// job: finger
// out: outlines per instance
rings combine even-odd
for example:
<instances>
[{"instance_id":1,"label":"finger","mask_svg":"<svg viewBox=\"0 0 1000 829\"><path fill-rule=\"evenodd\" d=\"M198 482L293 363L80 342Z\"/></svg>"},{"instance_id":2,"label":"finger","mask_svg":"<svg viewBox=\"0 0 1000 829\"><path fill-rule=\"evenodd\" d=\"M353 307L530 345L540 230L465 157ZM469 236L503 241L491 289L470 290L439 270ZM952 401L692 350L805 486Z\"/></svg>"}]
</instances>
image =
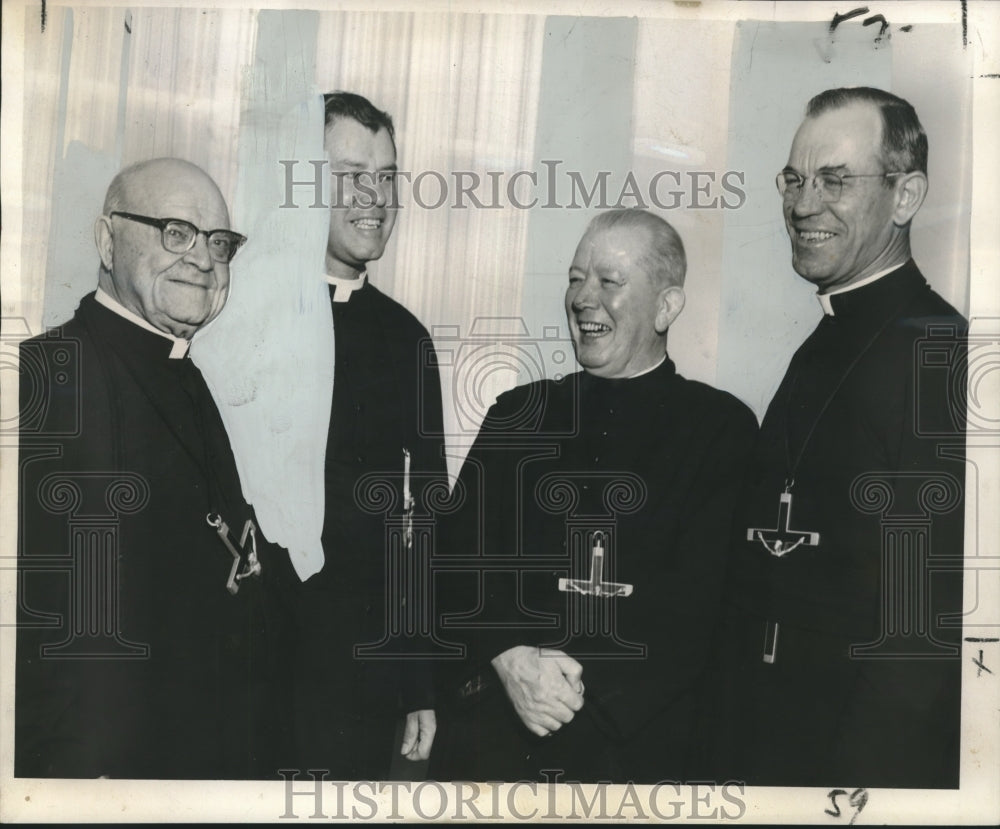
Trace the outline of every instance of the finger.
<instances>
[{"instance_id":1,"label":"finger","mask_svg":"<svg viewBox=\"0 0 1000 829\"><path fill-rule=\"evenodd\" d=\"M561 724L569 723L575 715L575 710L558 698L550 698L538 703L529 708L529 715L543 715Z\"/></svg>"},{"instance_id":2,"label":"finger","mask_svg":"<svg viewBox=\"0 0 1000 829\"><path fill-rule=\"evenodd\" d=\"M429 758L436 733L436 720L432 711L430 716L422 719L420 733L416 750L418 755L418 759L423 760Z\"/></svg>"},{"instance_id":3,"label":"finger","mask_svg":"<svg viewBox=\"0 0 1000 829\"><path fill-rule=\"evenodd\" d=\"M572 719L573 713L583 707L583 698L568 684L563 676L560 674L554 677L543 677L543 682L524 697L522 705L529 710L541 710L557 718L562 722L567 722Z\"/></svg>"},{"instance_id":4,"label":"finger","mask_svg":"<svg viewBox=\"0 0 1000 829\"><path fill-rule=\"evenodd\" d=\"M418 743L409 753L404 756L406 760L414 762L425 760L430 756L430 746L423 741L418 741Z\"/></svg>"},{"instance_id":5,"label":"finger","mask_svg":"<svg viewBox=\"0 0 1000 829\"><path fill-rule=\"evenodd\" d=\"M417 743L418 733L418 718L413 714L409 714L406 718L404 731L400 753L405 756L409 756Z\"/></svg>"},{"instance_id":6,"label":"finger","mask_svg":"<svg viewBox=\"0 0 1000 829\"><path fill-rule=\"evenodd\" d=\"M541 697L547 702L561 704L573 711L579 711L584 705L583 693L583 685L581 680L571 681L563 674L557 670L542 675Z\"/></svg>"},{"instance_id":7,"label":"finger","mask_svg":"<svg viewBox=\"0 0 1000 829\"><path fill-rule=\"evenodd\" d=\"M584 704L582 682L579 689L571 688L568 686L559 693L556 699L572 711L577 712L583 708Z\"/></svg>"},{"instance_id":8,"label":"finger","mask_svg":"<svg viewBox=\"0 0 1000 829\"><path fill-rule=\"evenodd\" d=\"M582 680L583 666L578 661L567 655L563 654L555 658L555 662L569 683L575 687Z\"/></svg>"},{"instance_id":9,"label":"finger","mask_svg":"<svg viewBox=\"0 0 1000 829\"><path fill-rule=\"evenodd\" d=\"M546 736L551 732L557 731L564 724L554 717L544 712L526 712L518 711L519 716L526 727L538 736Z\"/></svg>"},{"instance_id":10,"label":"finger","mask_svg":"<svg viewBox=\"0 0 1000 829\"><path fill-rule=\"evenodd\" d=\"M428 759L431 753L431 749L433 738L429 739L424 739L422 738L412 753L414 761L422 761Z\"/></svg>"},{"instance_id":11,"label":"finger","mask_svg":"<svg viewBox=\"0 0 1000 829\"><path fill-rule=\"evenodd\" d=\"M429 736L421 727L420 735L412 749L404 755L406 760L415 762L425 760L429 758L433 741L433 732Z\"/></svg>"},{"instance_id":12,"label":"finger","mask_svg":"<svg viewBox=\"0 0 1000 829\"><path fill-rule=\"evenodd\" d=\"M558 705L553 706L554 710L550 714L560 722L564 724L568 723L575 717L575 713L582 708L582 699L580 699L580 704L576 706L566 703L561 700L558 701Z\"/></svg>"}]
</instances>

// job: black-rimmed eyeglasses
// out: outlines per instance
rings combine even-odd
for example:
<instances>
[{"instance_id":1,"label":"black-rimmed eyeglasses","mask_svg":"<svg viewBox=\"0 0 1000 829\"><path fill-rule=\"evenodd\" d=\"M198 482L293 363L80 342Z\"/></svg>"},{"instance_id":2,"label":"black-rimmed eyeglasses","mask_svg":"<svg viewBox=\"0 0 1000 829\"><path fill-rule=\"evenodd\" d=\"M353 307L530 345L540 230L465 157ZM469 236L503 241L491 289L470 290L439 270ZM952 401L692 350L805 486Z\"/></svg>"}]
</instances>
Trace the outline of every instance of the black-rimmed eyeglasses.
<instances>
[{"instance_id":1,"label":"black-rimmed eyeglasses","mask_svg":"<svg viewBox=\"0 0 1000 829\"><path fill-rule=\"evenodd\" d=\"M246 237L229 229L202 230L187 221L170 218L161 219L119 211L112 211L110 217L119 216L128 220L145 224L159 229L161 233L161 241L164 248L169 252L177 254L185 254L193 248L199 235L205 235L209 254L214 261L225 264L231 261L242 244L246 241Z\"/></svg>"},{"instance_id":2,"label":"black-rimmed eyeglasses","mask_svg":"<svg viewBox=\"0 0 1000 829\"><path fill-rule=\"evenodd\" d=\"M797 199L808 179L821 202L830 203L838 201L842 193L844 180L858 178L888 178L907 174L901 171L875 174L839 174L826 171L818 172L809 179L791 170L784 170L776 175L776 184L779 192L785 200Z\"/></svg>"}]
</instances>

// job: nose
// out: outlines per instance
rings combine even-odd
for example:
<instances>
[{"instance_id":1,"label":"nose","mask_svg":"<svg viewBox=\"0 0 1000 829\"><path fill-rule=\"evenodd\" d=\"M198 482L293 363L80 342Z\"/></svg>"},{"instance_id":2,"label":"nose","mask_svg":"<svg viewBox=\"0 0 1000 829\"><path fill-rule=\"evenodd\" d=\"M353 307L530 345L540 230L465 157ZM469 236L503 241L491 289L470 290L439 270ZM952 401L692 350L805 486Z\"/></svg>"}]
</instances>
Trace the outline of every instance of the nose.
<instances>
[{"instance_id":1,"label":"nose","mask_svg":"<svg viewBox=\"0 0 1000 829\"><path fill-rule=\"evenodd\" d=\"M204 272L212 271L215 263L209 252L207 235L204 231L200 231L196 236L194 245L184 256L184 260Z\"/></svg>"},{"instance_id":2,"label":"nose","mask_svg":"<svg viewBox=\"0 0 1000 829\"><path fill-rule=\"evenodd\" d=\"M802 218L819 213L823 210L824 204L821 199L813 178L805 180L801 189L795 192L790 201L792 218Z\"/></svg>"},{"instance_id":3,"label":"nose","mask_svg":"<svg viewBox=\"0 0 1000 829\"><path fill-rule=\"evenodd\" d=\"M393 186L391 181L381 180L379 172L364 172L356 175L353 182L352 206L363 209L374 207L384 208L389 200L389 195Z\"/></svg>"},{"instance_id":4,"label":"nose","mask_svg":"<svg viewBox=\"0 0 1000 829\"><path fill-rule=\"evenodd\" d=\"M376 187L376 206L381 208L386 206L389 202L394 184L392 178L386 178L377 182Z\"/></svg>"},{"instance_id":5,"label":"nose","mask_svg":"<svg viewBox=\"0 0 1000 829\"><path fill-rule=\"evenodd\" d=\"M595 307L596 303L596 278L589 276L582 281L569 288L572 294L571 305L574 311L579 311Z\"/></svg>"}]
</instances>

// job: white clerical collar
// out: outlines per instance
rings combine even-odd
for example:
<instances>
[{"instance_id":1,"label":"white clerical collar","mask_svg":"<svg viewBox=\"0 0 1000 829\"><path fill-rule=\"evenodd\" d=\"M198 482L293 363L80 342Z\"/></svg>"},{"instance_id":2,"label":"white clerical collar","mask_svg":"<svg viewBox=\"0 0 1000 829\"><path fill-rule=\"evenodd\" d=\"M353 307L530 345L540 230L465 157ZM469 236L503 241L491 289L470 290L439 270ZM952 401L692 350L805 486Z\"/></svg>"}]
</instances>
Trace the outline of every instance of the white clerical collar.
<instances>
[{"instance_id":1,"label":"white clerical collar","mask_svg":"<svg viewBox=\"0 0 1000 829\"><path fill-rule=\"evenodd\" d=\"M664 354L663 358L653 366L649 368L632 375L628 379L634 379L650 373L654 371L660 367L666 360L666 354Z\"/></svg>"},{"instance_id":2,"label":"white clerical collar","mask_svg":"<svg viewBox=\"0 0 1000 829\"><path fill-rule=\"evenodd\" d=\"M169 355L169 359L181 359L185 357L190 346L190 340L176 337L153 326L149 322L125 307L102 288L98 287L95 296L96 301L115 313L136 325L171 341L173 345Z\"/></svg>"},{"instance_id":3,"label":"white clerical collar","mask_svg":"<svg viewBox=\"0 0 1000 829\"><path fill-rule=\"evenodd\" d=\"M825 315L834 316L833 306L830 298L836 295L852 291L863 287L872 283L897 270L905 264L904 262L878 272L866 278L859 281L823 294L816 294Z\"/></svg>"},{"instance_id":4,"label":"white clerical collar","mask_svg":"<svg viewBox=\"0 0 1000 829\"><path fill-rule=\"evenodd\" d=\"M333 302L340 303L345 303L349 301L354 291L361 289L367 281L367 272L365 271L359 277L352 279L347 279L326 274L325 279L327 282L335 287Z\"/></svg>"}]
</instances>

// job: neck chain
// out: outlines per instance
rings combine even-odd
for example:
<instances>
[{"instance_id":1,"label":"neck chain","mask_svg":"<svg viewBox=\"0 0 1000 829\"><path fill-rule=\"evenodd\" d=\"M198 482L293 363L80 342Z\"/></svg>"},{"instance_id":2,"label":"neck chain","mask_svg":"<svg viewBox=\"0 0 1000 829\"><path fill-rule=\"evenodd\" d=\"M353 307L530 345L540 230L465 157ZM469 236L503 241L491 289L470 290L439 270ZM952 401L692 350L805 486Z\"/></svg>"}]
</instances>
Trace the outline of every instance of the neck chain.
<instances>
[{"instance_id":1,"label":"neck chain","mask_svg":"<svg viewBox=\"0 0 1000 829\"><path fill-rule=\"evenodd\" d=\"M897 316L894 312L868 340L850 363L824 402L809 428L796 454L792 456L790 437L790 423L792 419L791 405L794 397L794 391L802 370L798 368L790 383L785 402L785 425L783 438L786 466L785 493L789 493L795 482L795 474L816 429L834 400L855 368ZM835 319L834 316L824 319Z\"/></svg>"}]
</instances>

